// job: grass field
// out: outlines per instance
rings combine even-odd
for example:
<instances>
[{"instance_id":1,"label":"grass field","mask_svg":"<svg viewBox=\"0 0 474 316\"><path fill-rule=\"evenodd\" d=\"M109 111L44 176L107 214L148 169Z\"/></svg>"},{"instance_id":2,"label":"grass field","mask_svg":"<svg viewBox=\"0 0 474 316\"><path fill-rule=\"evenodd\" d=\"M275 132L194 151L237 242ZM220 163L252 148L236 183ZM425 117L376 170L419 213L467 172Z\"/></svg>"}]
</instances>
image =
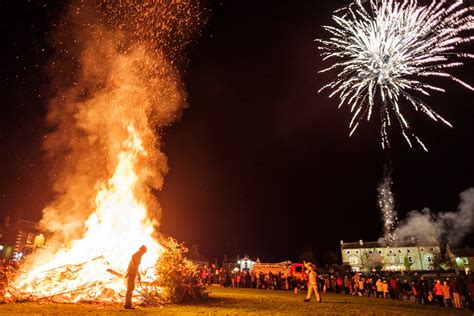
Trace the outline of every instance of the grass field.
<instances>
[{"instance_id":1,"label":"grass field","mask_svg":"<svg viewBox=\"0 0 474 316\"><path fill-rule=\"evenodd\" d=\"M327 294L323 295L323 303L312 301L308 303L303 302L304 294L302 293L296 296L290 291L272 291L248 289L209 288L210 298L208 302L195 305L169 305L151 308L139 307L135 310L125 310L119 305L79 304L47 304L27 303L7 304L0 306L0 315L144 315L193 315L198 314L209 315L350 315L473 315L473 313L466 310L460 311L437 307L427 307L408 302L401 302L383 299L364 298L345 295Z\"/></svg>"}]
</instances>

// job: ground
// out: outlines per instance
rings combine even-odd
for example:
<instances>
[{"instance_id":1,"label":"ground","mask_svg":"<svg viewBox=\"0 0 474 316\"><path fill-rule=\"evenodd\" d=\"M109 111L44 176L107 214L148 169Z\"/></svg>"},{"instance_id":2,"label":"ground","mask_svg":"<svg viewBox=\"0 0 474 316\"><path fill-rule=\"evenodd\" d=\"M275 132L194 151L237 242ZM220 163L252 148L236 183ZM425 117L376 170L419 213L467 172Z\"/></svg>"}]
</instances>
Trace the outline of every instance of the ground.
<instances>
[{"instance_id":1,"label":"ground","mask_svg":"<svg viewBox=\"0 0 474 316\"><path fill-rule=\"evenodd\" d=\"M290 291L274 291L247 289L209 288L210 298L208 302L195 305L173 305L149 308L139 307L135 310L125 310L119 305L107 306L96 304L49 304L27 303L7 304L0 306L0 315L125 315L192 315L196 314L213 315L279 315L395 315L473 315L468 310L460 311L437 307L428 307L408 302L402 302L390 300L350 296L351 295L323 294L323 303L318 303L313 300L308 303L303 302L304 294L302 293L296 296Z\"/></svg>"}]
</instances>

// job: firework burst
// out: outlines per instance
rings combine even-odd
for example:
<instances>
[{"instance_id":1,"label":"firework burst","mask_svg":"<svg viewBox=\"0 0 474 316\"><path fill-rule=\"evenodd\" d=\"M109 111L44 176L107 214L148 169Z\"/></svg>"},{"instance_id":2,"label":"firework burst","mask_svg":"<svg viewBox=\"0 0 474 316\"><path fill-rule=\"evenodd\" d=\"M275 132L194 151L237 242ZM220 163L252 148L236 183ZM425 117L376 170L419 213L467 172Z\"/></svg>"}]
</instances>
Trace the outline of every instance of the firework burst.
<instances>
[{"instance_id":1,"label":"firework burst","mask_svg":"<svg viewBox=\"0 0 474 316\"><path fill-rule=\"evenodd\" d=\"M387 130L394 118L399 123L403 135L411 148L413 139L426 150L426 146L413 132L401 109L402 104L408 104L417 111L421 111L432 119L453 127L450 123L438 114L418 96L422 95L429 96L431 92L445 92L443 88L434 85L427 80L431 77L441 77L450 79L473 91L473 87L447 72L451 68L462 66L462 59L474 59L474 54L456 52L456 47L472 41L474 37L464 35L474 29L473 7L466 8L462 0L454 1L434 1L428 6L420 6L417 0L370 0L370 9L363 6L361 0L356 0L353 4L336 11L333 19L337 26L322 26L333 35L329 40L315 40L322 44L320 48L323 52L324 60L332 58L339 60L331 66L319 72L334 70L339 71L336 79L319 90L327 88L332 90L330 97L337 95L340 99L339 107L346 103L350 106L352 117L349 127L351 136L365 117L369 122L376 108L376 104L380 103L382 147L386 149L389 145Z\"/></svg>"}]
</instances>

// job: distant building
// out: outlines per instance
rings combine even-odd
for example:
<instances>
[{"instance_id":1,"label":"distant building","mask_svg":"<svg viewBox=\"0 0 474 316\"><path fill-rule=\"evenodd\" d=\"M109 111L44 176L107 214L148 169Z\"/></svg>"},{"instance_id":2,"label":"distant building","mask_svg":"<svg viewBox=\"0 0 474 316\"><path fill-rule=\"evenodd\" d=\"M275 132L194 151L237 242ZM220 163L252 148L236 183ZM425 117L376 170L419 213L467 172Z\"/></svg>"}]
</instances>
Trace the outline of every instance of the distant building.
<instances>
[{"instance_id":1,"label":"distant building","mask_svg":"<svg viewBox=\"0 0 474 316\"><path fill-rule=\"evenodd\" d=\"M226 271L233 271L237 266L237 261L239 260L239 256L238 256L235 258L228 258L227 255L224 255L224 258L222 264L222 268Z\"/></svg>"},{"instance_id":2,"label":"distant building","mask_svg":"<svg viewBox=\"0 0 474 316\"><path fill-rule=\"evenodd\" d=\"M470 248L451 249L448 244L446 250L446 254L449 259L451 265L455 270L457 274L462 273L468 274L474 271L474 249Z\"/></svg>"},{"instance_id":3,"label":"distant building","mask_svg":"<svg viewBox=\"0 0 474 316\"><path fill-rule=\"evenodd\" d=\"M255 263L259 263L260 261L258 257L256 258L250 258L249 256L245 255L244 257L237 261L237 263L236 267L239 268L240 271L251 271Z\"/></svg>"},{"instance_id":4,"label":"distant building","mask_svg":"<svg viewBox=\"0 0 474 316\"><path fill-rule=\"evenodd\" d=\"M381 269L385 271L398 271L409 270L413 271L432 270L435 257L440 255L441 252L439 246L431 245L420 246L415 244L407 246L398 246L388 247L376 242L365 242L361 240L358 242L352 242L346 243L341 240L340 244L343 264L349 265L353 271L357 272L362 271L369 271Z\"/></svg>"},{"instance_id":5,"label":"distant building","mask_svg":"<svg viewBox=\"0 0 474 316\"><path fill-rule=\"evenodd\" d=\"M198 252L198 247L197 245L193 245L188 251L185 255L186 259L190 261L199 266L208 266L209 264L209 260L203 256Z\"/></svg>"},{"instance_id":6,"label":"distant building","mask_svg":"<svg viewBox=\"0 0 474 316\"><path fill-rule=\"evenodd\" d=\"M232 258L228 258L226 254L222 263L223 270L228 271L233 271L237 269L237 270L242 271L251 271L255 263L260 263L260 259L257 257L250 257L246 254L242 259L238 254L237 257Z\"/></svg>"},{"instance_id":7,"label":"distant building","mask_svg":"<svg viewBox=\"0 0 474 316\"><path fill-rule=\"evenodd\" d=\"M19 260L33 252L37 247L44 247L45 239L44 235L40 231L38 227L38 223L26 220L18 220L15 222L11 223L9 217L5 217L4 224L0 226L0 258L5 259Z\"/></svg>"}]
</instances>

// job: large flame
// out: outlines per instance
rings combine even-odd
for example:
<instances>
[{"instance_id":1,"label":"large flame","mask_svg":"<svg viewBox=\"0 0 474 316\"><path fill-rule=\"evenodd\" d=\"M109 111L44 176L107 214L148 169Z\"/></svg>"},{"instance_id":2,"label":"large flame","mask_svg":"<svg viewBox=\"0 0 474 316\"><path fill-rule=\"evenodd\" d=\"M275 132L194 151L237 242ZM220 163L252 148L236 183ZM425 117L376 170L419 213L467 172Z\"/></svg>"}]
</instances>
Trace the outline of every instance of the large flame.
<instances>
[{"instance_id":1,"label":"large flame","mask_svg":"<svg viewBox=\"0 0 474 316\"><path fill-rule=\"evenodd\" d=\"M34 268L17 280L14 286L20 293L26 293L35 299L47 298L56 301L74 302L83 300L92 301L120 301L125 291L125 285L123 279L118 277L118 273L124 275L131 256L141 245L146 245L148 252L143 258L141 266L142 272L148 277L154 279L154 267L163 249L153 237L155 223L149 218L145 204L138 200L135 194L136 185L139 180L136 169L137 157L148 155L137 132L132 125L128 126L129 138L124 141L118 156L117 165L114 173L110 179L100 185L95 199L97 208L89 217L85 224L87 229L83 238L73 242L70 248L58 251L46 264Z\"/></svg>"},{"instance_id":2,"label":"large flame","mask_svg":"<svg viewBox=\"0 0 474 316\"><path fill-rule=\"evenodd\" d=\"M191 35L199 24L199 10L195 0L116 1L112 0L73 1L62 17L53 36L54 44L57 54L49 64L54 95L49 104L47 120L52 130L45 138L43 145L53 171L55 197L43 211L41 227L53 235L47 243L50 249L38 249L23 266L23 271L13 283L10 292L17 300L49 300L65 302L88 301L119 302L125 291L124 275L131 256L143 244L149 249L142 259L141 272L151 281L156 279L154 267L163 249L155 239L160 207L153 192L162 188L164 175L168 169L165 155L161 152L159 131L176 120L186 103L186 97L175 65L182 49L192 39ZM65 244L60 250L52 251L51 246Z\"/></svg>"}]
</instances>

